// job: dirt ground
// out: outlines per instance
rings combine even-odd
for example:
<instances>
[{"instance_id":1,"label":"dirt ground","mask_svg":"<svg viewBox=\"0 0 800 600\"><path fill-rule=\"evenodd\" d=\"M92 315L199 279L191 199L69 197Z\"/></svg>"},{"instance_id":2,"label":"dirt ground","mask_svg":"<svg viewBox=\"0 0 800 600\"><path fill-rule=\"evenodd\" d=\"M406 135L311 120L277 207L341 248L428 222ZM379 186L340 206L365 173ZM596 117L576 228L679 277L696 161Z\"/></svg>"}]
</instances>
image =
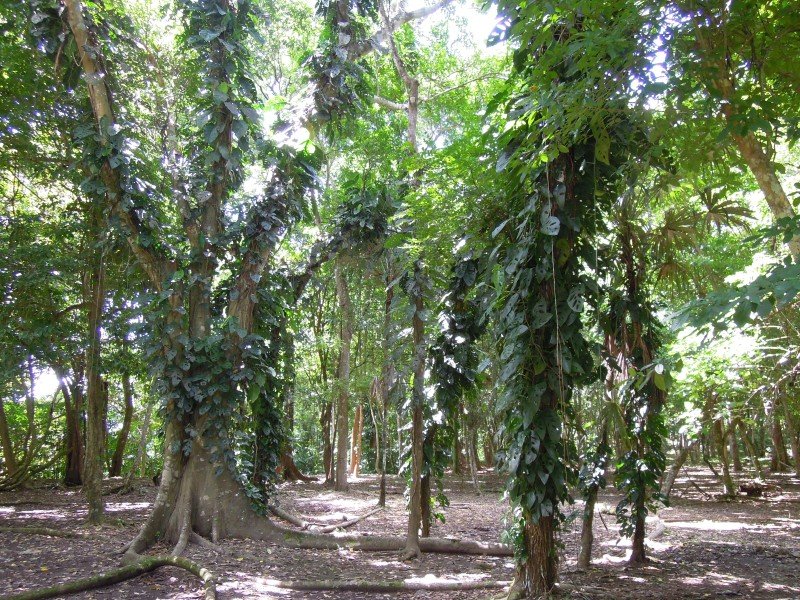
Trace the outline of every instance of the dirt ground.
<instances>
[{"instance_id":1,"label":"dirt ground","mask_svg":"<svg viewBox=\"0 0 800 600\"><path fill-rule=\"evenodd\" d=\"M581 519L576 519L562 538L561 597L582 599L695 598L800 598L800 480L781 474L768 479L773 487L765 497L723 502L714 496L722 491L707 470L685 470L675 488L672 505L647 522L653 564L641 569L628 569L624 562L630 543L619 537L612 511L619 497L612 489L601 494L598 503L599 518L595 519L595 567L582 573L575 569ZM513 575L512 559L425 554L421 560L403 563L395 553L293 550L259 542L225 540L223 555L191 545L185 555L213 571L219 577L218 596L222 600L268 598L360 600L395 599L468 600L497 597L501 591L425 592L382 594L348 592L296 592L270 586L270 579L394 581L412 579L511 580ZM74 530L85 537L67 538L0 532L0 597L97 573L118 566L118 550L133 537L155 497L156 488L143 481L130 495L107 495L109 523L99 527L85 526L86 506L79 490L44 485L12 493L0 493L0 526L37 526ZM470 481L452 477L445 484L450 503L444 524L435 524L433 536L498 541L508 505L502 498L500 480L486 471L480 477L480 496ZM285 484L278 495L281 507L296 514L332 522L367 512L377 500L377 478L364 475L353 482L347 494L332 492L318 483ZM115 586L72 596L76 598L187 599L202 598L200 581L180 569L165 568ZM352 527L350 532L404 535L406 524L402 481L390 479L387 508ZM168 553L167 547L155 547L153 553Z\"/></svg>"}]
</instances>

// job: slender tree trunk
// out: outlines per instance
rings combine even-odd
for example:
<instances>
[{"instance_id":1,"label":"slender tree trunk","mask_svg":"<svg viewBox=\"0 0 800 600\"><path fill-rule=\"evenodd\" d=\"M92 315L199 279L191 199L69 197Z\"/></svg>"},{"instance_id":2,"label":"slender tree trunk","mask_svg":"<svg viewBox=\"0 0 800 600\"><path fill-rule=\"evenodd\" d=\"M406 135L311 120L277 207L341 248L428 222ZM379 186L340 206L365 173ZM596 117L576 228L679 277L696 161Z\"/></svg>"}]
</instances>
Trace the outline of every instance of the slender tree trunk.
<instances>
[{"instance_id":1,"label":"slender tree trunk","mask_svg":"<svg viewBox=\"0 0 800 600\"><path fill-rule=\"evenodd\" d=\"M134 463L130 472L132 477L138 470L141 477L147 477L147 470L146 451L150 430L153 406L154 402L150 399L146 402L144 418L140 426L139 438L136 456Z\"/></svg>"},{"instance_id":2,"label":"slender tree trunk","mask_svg":"<svg viewBox=\"0 0 800 600\"><path fill-rule=\"evenodd\" d=\"M759 478L764 479L764 475L756 449L751 439L749 432L745 429L745 425L742 420L738 420L737 423L741 433L741 438L744 444L746 451L756 473Z\"/></svg>"},{"instance_id":3,"label":"slender tree trunk","mask_svg":"<svg viewBox=\"0 0 800 600\"><path fill-rule=\"evenodd\" d=\"M337 449L336 458L335 489L340 492L348 489L347 473L349 390L351 345L353 333L353 312L346 279L338 259L335 268L335 276L337 293L341 315L341 346L337 376L338 392L336 423Z\"/></svg>"},{"instance_id":4,"label":"slender tree trunk","mask_svg":"<svg viewBox=\"0 0 800 600\"><path fill-rule=\"evenodd\" d=\"M421 537L430 537L430 533L433 517L432 513L431 484L431 474L428 472L421 477L421 497L420 501L421 517ZM432 452L435 452L435 440L438 427L434 422L425 433L423 441L423 461L425 456L425 449L430 448Z\"/></svg>"},{"instance_id":5,"label":"slender tree trunk","mask_svg":"<svg viewBox=\"0 0 800 600\"><path fill-rule=\"evenodd\" d=\"M384 306L384 314L382 344L383 362L380 393L381 397L381 419L382 423L380 444L382 457L379 500L379 506L385 506L386 498L386 488L387 456L389 451L388 436L388 409L390 393L394 383L395 371L390 345L391 333L391 312L394 296L394 287L392 283L394 279L394 262L390 252L387 257L386 280L386 296Z\"/></svg>"},{"instance_id":6,"label":"slender tree trunk","mask_svg":"<svg viewBox=\"0 0 800 600\"><path fill-rule=\"evenodd\" d=\"M685 463L691 451L700 442L694 439L690 444L684 445L678 450L669 469L665 474L661 487L661 492L667 499L671 494L671 492L680 470Z\"/></svg>"},{"instance_id":7,"label":"slender tree trunk","mask_svg":"<svg viewBox=\"0 0 800 600\"><path fill-rule=\"evenodd\" d=\"M579 568L585 569L590 566L592 554L594 537L593 532L594 516L597 497L599 489L599 485L591 485L585 501L583 516L580 547L577 563ZM606 457L599 454L608 450L607 441L607 428L604 422L601 425L601 433L597 451L598 462L594 466L603 470L598 476L602 478L605 474Z\"/></svg>"},{"instance_id":8,"label":"slender tree trunk","mask_svg":"<svg viewBox=\"0 0 800 600\"><path fill-rule=\"evenodd\" d=\"M325 474L325 484L330 485L333 481L333 472L331 468L333 454L332 447L331 431L333 412L333 406L331 402L325 402L323 405L320 418L320 424L323 435L323 454L322 458L323 470Z\"/></svg>"},{"instance_id":9,"label":"slender tree trunk","mask_svg":"<svg viewBox=\"0 0 800 600\"><path fill-rule=\"evenodd\" d=\"M761 144L752 131L741 133L741 124L736 122L737 110L734 103L736 80L727 60L714 60L727 54L727 48L715 48L708 31L698 26L697 30L697 41L704 54L702 60L709 69L715 71L717 75L708 77L706 81L714 96L718 97L721 102L721 112L727 123L732 128L731 136L739 152L755 178L775 219L790 218L796 214L781 183L774 165L770 160ZM790 252L795 258L800 257L800 236L795 236L787 242Z\"/></svg>"},{"instance_id":10,"label":"slender tree trunk","mask_svg":"<svg viewBox=\"0 0 800 600\"><path fill-rule=\"evenodd\" d=\"M648 561L645 548L646 524L644 513L646 498L644 494L640 493L635 502L637 513L632 541L632 549L630 558L628 563L632 565L641 565ZM640 489L645 490L644 485L640 485Z\"/></svg>"},{"instance_id":11,"label":"slender tree trunk","mask_svg":"<svg viewBox=\"0 0 800 600\"><path fill-rule=\"evenodd\" d=\"M453 427L453 437L452 460L452 469L453 475L462 475L462 470L461 457L462 453L461 430L460 407L459 408L459 413L454 420Z\"/></svg>"},{"instance_id":12,"label":"slender tree trunk","mask_svg":"<svg viewBox=\"0 0 800 600\"><path fill-rule=\"evenodd\" d=\"M478 471L477 446L477 432L474 428L470 428L468 434L468 445L467 449L468 453L468 460L471 478L475 489L478 494L480 494L480 486L478 480Z\"/></svg>"},{"instance_id":13,"label":"slender tree trunk","mask_svg":"<svg viewBox=\"0 0 800 600\"><path fill-rule=\"evenodd\" d=\"M363 411L362 404L357 404L355 411L352 433L351 446L349 474L358 478L360 470L361 451L363 428Z\"/></svg>"},{"instance_id":14,"label":"slender tree trunk","mask_svg":"<svg viewBox=\"0 0 800 600\"><path fill-rule=\"evenodd\" d=\"M118 437L114 454L112 458L111 465L109 472L110 477L120 476L122 471L126 447L133 415L133 392L129 373L123 373L122 377L123 397L125 405L124 410L123 425Z\"/></svg>"},{"instance_id":15,"label":"slender tree trunk","mask_svg":"<svg viewBox=\"0 0 800 600\"><path fill-rule=\"evenodd\" d=\"M424 307L422 285L422 266L418 259L414 265L414 270L411 294L414 307L414 314L412 320L412 327L414 348L412 404L412 425L411 448L412 464L411 489L406 546L404 554L407 559L420 556L419 536L422 514L422 467L424 458L423 453L423 417L424 385L426 349L424 335L424 322L422 318Z\"/></svg>"},{"instance_id":16,"label":"slender tree trunk","mask_svg":"<svg viewBox=\"0 0 800 600\"><path fill-rule=\"evenodd\" d=\"M717 453L721 464L723 484L725 489L725 495L730 496L736 496L737 490L730 473L730 464L722 419L715 419L713 426L713 436Z\"/></svg>"},{"instance_id":17,"label":"slender tree trunk","mask_svg":"<svg viewBox=\"0 0 800 600\"><path fill-rule=\"evenodd\" d=\"M780 398L776 397L774 401L770 412L771 422L771 429L772 451L770 458L770 470L773 472L783 472L788 464L788 455L786 449L783 433L780 421Z\"/></svg>"},{"instance_id":18,"label":"slender tree trunk","mask_svg":"<svg viewBox=\"0 0 800 600\"><path fill-rule=\"evenodd\" d=\"M787 431L789 435L792 454L792 463L796 478L800 476L800 424L796 415L792 413L789 402L784 401L783 405Z\"/></svg>"},{"instance_id":19,"label":"slender tree trunk","mask_svg":"<svg viewBox=\"0 0 800 600\"><path fill-rule=\"evenodd\" d=\"M733 471L736 473L742 473L742 467L741 458L739 450L738 441L736 434L735 427L729 427L729 453L732 458L733 464Z\"/></svg>"}]
</instances>

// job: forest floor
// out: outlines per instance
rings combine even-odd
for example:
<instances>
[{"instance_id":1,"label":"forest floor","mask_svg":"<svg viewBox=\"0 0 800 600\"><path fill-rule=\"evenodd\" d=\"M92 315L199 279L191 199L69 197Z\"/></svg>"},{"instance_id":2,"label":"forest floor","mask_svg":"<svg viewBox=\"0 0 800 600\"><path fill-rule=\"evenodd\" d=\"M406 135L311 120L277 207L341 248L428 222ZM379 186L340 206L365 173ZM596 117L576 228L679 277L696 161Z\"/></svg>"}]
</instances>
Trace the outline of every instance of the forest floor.
<instances>
[{"instance_id":1,"label":"forest floor","mask_svg":"<svg viewBox=\"0 0 800 600\"><path fill-rule=\"evenodd\" d=\"M672 505L647 522L652 565L633 570L624 564L630 540L620 539L612 512L620 496L611 488L600 494L595 529L595 564L591 570L578 572L575 559L579 542L580 518L576 518L562 539L562 597L582 599L697 598L800 598L800 480L786 475L771 476L767 482L773 486L765 497L723 502L715 496L722 490L708 470L685 469L674 490ZM402 562L397 553L292 550L260 542L225 540L223 555L190 544L185 556L212 570L219 577L218 596L222 600L268 598L363 600L391 599L474 600L500 596L500 590L379 594L352 592L299 592L271 587L270 580L360 580L364 581L513 579L513 565L509 558L425 554L419 561ZM108 524L92 528L84 524L87 508L79 490L42 485L15 492L0 493L0 526L40 526L73 531L82 537L68 538L0 532L0 597L92 575L118 566L118 550L134 535L154 500L156 488L142 480L133 493L107 496ZM432 535L486 541L498 541L508 506L502 498L500 481L494 474L481 472L479 495L469 478L448 477L445 488L451 504L446 510L446 523L434 525ZM331 523L369 511L377 500L377 477L364 475L352 482L348 494L332 492L318 483L287 483L280 488L280 506L291 512ZM202 598L200 581L182 570L167 567L111 587L72 596L76 598L184 599ZM403 535L406 527L402 481L390 477L386 508L347 530L351 532ZM155 547L153 553L168 553L168 547Z\"/></svg>"}]
</instances>

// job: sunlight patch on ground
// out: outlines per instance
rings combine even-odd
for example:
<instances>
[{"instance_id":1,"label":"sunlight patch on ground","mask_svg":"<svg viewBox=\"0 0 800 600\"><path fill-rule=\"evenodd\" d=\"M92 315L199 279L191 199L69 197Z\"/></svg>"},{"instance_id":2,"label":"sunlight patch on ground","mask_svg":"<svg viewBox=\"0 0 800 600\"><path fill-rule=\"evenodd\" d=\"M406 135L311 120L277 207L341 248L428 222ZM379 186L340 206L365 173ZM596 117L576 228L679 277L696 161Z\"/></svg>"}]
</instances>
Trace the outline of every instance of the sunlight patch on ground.
<instances>
[{"instance_id":1,"label":"sunlight patch on ground","mask_svg":"<svg viewBox=\"0 0 800 600\"><path fill-rule=\"evenodd\" d=\"M342 497L332 493L327 493L305 498L297 498L296 503L299 509L305 506L312 506L322 504L326 505L326 510L351 511L361 511L375 507L375 499L362 500L355 498Z\"/></svg>"},{"instance_id":2,"label":"sunlight patch on ground","mask_svg":"<svg viewBox=\"0 0 800 600\"><path fill-rule=\"evenodd\" d=\"M715 521L705 519L700 521L673 521L667 522L670 528L690 529L704 531L727 531L750 530L756 531L781 529L781 526L773 524L749 524L741 522Z\"/></svg>"},{"instance_id":3,"label":"sunlight patch on ground","mask_svg":"<svg viewBox=\"0 0 800 600\"><path fill-rule=\"evenodd\" d=\"M26 510L15 513L15 516L23 520L42 519L50 519L60 521L70 519L74 519L75 515L73 514L68 514L63 511L57 510L43 510Z\"/></svg>"},{"instance_id":4,"label":"sunlight patch on ground","mask_svg":"<svg viewBox=\"0 0 800 600\"><path fill-rule=\"evenodd\" d=\"M106 512L119 512L135 510L142 510L150 508L152 504L148 502L120 502L116 503L110 503L106 504Z\"/></svg>"}]
</instances>

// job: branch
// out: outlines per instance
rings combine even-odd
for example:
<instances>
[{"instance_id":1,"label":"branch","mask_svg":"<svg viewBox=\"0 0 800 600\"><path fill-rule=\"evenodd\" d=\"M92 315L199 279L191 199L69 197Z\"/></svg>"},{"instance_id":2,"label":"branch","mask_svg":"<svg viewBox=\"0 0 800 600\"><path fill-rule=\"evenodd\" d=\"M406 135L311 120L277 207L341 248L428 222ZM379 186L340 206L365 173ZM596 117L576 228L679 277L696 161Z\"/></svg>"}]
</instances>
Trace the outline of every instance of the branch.
<instances>
[{"instance_id":1,"label":"branch","mask_svg":"<svg viewBox=\"0 0 800 600\"><path fill-rule=\"evenodd\" d=\"M392 101L383 97L375 95L373 98L373 101L380 106L384 107L390 110L400 111L404 111L408 108L405 104Z\"/></svg>"},{"instance_id":2,"label":"branch","mask_svg":"<svg viewBox=\"0 0 800 600\"><path fill-rule=\"evenodd\" d=\"M442 0L430 6L424 7L411 11L405 11L398 14L389 20L389 27L380 30L366 40L357 44L348 51L350 60L356 60L368 54L377 48L380 48L388 38L391 32L395 30L404 24L414 20L426 18L452 3L454 0Z\"/></svg>"},{"instance_id":3,"label":"branch","mask_svg":"<svg viewBox=\"0 0 800 600\"><path fill-rule=\"evenodd\" d=\"M327 262L336 257L341 248L342 242L341 238L333 237L335 238L326 238L318 241L311 250L309 261L303 270L290 276L290 280L293 290L293 299L296 304L301 297L307 285L315 272Z\"/></svg>"},{"instance_id":4,"label":"branch","mask_svg":"<svg viewBox=\"0 0 800 600\"><path fill-rule=\"evenodd\" d=\"M80 0L64 0L68 24L74 36L84 78L87 83L90 101L95 118L97 122L102 143L107 144L107 131L102 125L105 121L109 126L115 122L110 99L110 91L105 82L105 76L97 58L99 50L90 38L90 31L83 18L83 8ZM155 288L160 291L165 277L172 268L166 257L159 256L139 243L140 226L138 218L133 212L122 207L123 192L118 172L106 161L101 169L100 176L107 189L107 198L110 202L112 213L118 217L123 226L128 244ZM91 54L86 48L92 49Z\"/></svg>"},{"instance_id":5,"label":"branch","mask_svg":"<svg viewBox=\"0 0 800 600\"><path fill-rule=\"evenodd\" d=\"M411 91L415 81L408 72L403 61L400 56L397 46L394 40L393 34L397 27L388 17L383 2L378 2L379 9L384 25L384 31L386 31L394 64L399 75L403 81L409 93L409 104L417 103L418 98L411 98Z\"/></svg>"}]
</instances>

